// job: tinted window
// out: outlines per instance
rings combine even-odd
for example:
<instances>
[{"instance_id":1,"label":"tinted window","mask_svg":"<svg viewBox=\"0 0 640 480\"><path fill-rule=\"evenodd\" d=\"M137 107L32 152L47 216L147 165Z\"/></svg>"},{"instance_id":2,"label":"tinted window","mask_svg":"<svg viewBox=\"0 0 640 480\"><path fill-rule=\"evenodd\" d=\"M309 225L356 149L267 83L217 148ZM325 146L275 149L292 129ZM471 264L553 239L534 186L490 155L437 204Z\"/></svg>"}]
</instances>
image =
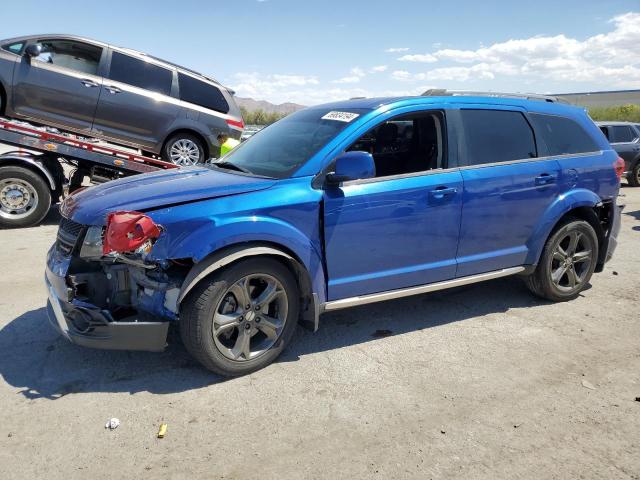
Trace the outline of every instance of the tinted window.
<instances>
[{"instance_id":1,"label":"tinted window","mask_svg":"<svg viewBox=\"0 0 640 480\"><path fill-rule=\"evenodd\" d=\"M112 57L109 78L116 81L124 83L147 90L160 93L166 95L170 95L173 72L167 69L145 61L113 51Z\"/></svg>"},{"instance_id":2,"label":"tinted window","mask_svg":"<svg viewBox=\"0 0 640 480\"><path fill-rule=\"evenodd\" d=\"M223 157L220 161L234 165L251 173L258 175L277 178L285 178L297 170L330 141L357 118L365 114L368 110L358 109L342 110L334 113L347 114L347 112L355 114L351 120L341 121L334 118L322 118L330 114L331 110L324 108L309 108L290 115L258 132L249 139Z\"/></svg>"},{"instance_id":3,"label":"tinted window","mask_svg":"<svg viewBox=\"0 0 640 480\"><path fill-rule=\"evenodd\" d=\"M609 132L607 127L605 126L599 126L600 129L608 140L609 140Z\"/></svg>"},{"instance_id":4,"label":"tinted window","mask_svg":"<svg viewBox=\"0 0 640 480\"><path fill-rule=\"evenodd\" d=\"M181 100L223 113L228 113L229 109L229 105L220 90L214 86L196 79L190 76L178 73L180 97Z\"/></svg>"},{"instance_id":5,"label":"tinted window","mask_svg":"<svg viewBox=\"0 0 640 480\"><path fill-rule=\"evenodd\" d=\"M611 143L621 143L632 142L636 137L635 133L630 126L612 126L612 136Z\"/></svg>"},{"instance_id":6,"label":"tinted window","mask_svg":"<svg viewBox=\"0 0 640 480\"><path fill-rule=\"evenodd\" d=\"M24 46L24 42L19 42L17 43L16 43L5 45L2 48L6 50L16 54L20 54Z\"/></svg>"},{"instance_id":7,"label":"tinted window","mask_svg":"<svg viewBox=\"0 0 640 480\"><path fill-rule=\"evenodd\" d=\"M96 75L98 70L100 59L102 52L102 48L92 45L78 42L63 40L43 40L39 42L42 46L42 53L34 59L38 61L51 64L87 74Z\"/></svg>"},{"instance_id":8,"label":"tinted window","mask_svg":"<svg viewBox=\"0 0 640 480\"><path fill-rule=\"evenodd\" d=\"M549 151L549 155L558 155L591 152L601 150L588 133L576 122L568 118L551 115L537 114L531 114L530 117L538 132L546 143Z\"/></svg>"},{"instance_id":9,"label":"tinted window","mask_svg":"<svg viewBox=\"0 0 640 480\"><path fill-rule=\"evenodd\" d=\"M535 157L537 153L533 132L524 115L518 112L494 110L461 110L467 149L466 156L468 164L473 165L498 162L504 162Z\"/></svg>"}]
</instances>

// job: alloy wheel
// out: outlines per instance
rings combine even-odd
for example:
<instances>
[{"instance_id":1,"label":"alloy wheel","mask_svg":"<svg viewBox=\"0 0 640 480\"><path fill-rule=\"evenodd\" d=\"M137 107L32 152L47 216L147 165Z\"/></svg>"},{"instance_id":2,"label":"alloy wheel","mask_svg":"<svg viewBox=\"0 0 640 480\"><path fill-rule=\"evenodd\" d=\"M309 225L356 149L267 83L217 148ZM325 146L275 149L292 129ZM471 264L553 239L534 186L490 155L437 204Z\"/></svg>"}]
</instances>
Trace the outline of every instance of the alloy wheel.
<instances>
[{"instance_id":1,"label":"alloy wheel","mask_svg":"<svg viewBox=\"0 0 640 480\"><path fill-rule=\"evenodd\" d=\"M560 291L567 292L571 292L581 288L585 281L593 261L593 255L594 247L591 240L588 236L581 232L574 230L566 233L556 244L551 261L551 279L553 283Z\"/></svg>"},{"instance_id":2,"label":"alloy wheel","mask_svg":"<svg viewBox=\"0 0 640 480\"><path fill-rule=\"evenodd\" d=\"M185 166L192 166L197 164L200 159L200 149L196 143L189 139L179 139L172 144L169 151L170 160L176 165Z\"/></svg>"},{"instance_id":3,"label":"alloy wheel","mask_svg":"<svg viewBox=\"0 0 640 480\"><path fill-rule=\"evenodd\" d=\"M242 362L254 359L265 353L276 343L284 328L288 311L288 300L286 292L279 280L267 274L252 274L242 278L229 287L216 307L213 319L213 338L216 346L223 355L229 359Z\"/></svg>"}]
</instances>

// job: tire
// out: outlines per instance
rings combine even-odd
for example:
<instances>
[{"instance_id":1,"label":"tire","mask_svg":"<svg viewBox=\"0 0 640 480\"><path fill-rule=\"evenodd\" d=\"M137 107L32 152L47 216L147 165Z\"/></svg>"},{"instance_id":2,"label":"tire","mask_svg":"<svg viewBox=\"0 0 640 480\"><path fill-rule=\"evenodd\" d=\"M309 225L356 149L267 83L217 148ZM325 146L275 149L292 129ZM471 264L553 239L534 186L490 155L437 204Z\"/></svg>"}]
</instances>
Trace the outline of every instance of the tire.
<instances>
[{"instance_id":1,"label":"tire","mask_svg":"<svg viewBox=\"0 0 640 480\"><path fill-rule=\"evenodd\" d=\"M37 225L47 214L51 206L51 191L49 186L41 176L31 170L17 166L0 167L0 227L19 228Z\"/></svg>"},{"instance_id":2,"label":"tire","mask_svg":"<svg viewBox=\"0 0 640 480\"><path fill-rule=\"evenodd\" d=\"M215 373L225 376L238 376L247 374L267 366L277 358L290 341L297 325L299 308L299 290L294 276L281 262L268 258L253 258L242 261L215 273L198 284L182 303L180 314L180 331L183 342L188 352L206 368ZM270 291L274 292L274 299L260 307L259 302ZM248 285L250 304L242 301L246 292L241 285ZM244 346L245 335L249 337L248 351ZM275 290L269 290L272 285ZM272 328L279 325L279 329Z\"/></svg>"},{"instance_id":3,"label":"tire","mask_svg":"<svg viewBox=\"0 0 640 480\"><path fill-rule=\"evenodd\" d=\"M561 302L574 299L586 288L596 266L599 246L596 232L588 222L574 218L570 218L560 224L549 237L535 271L524 279L529 289L536 295L544 299L556 302ZM573 238L577 238L575 249L573 245ZM590 252L587 256L586 252Z\"/></svg>"},{"instance_id":4,"label":"tire","mask_svg":"<svg viewBox=\"0 0 640 480\"><path fill-rule=\"evenodd\" d=\"M163 160L182 166L190 166L205 162L205 150L202 141L194 135L183 133L178 133L170 138L166 143L162 151L162 156Z\"/></svg>"},{"instance_id":5,"label":"tire","mask_svg":"<svg viewBox=\"0 0 640 480\"><path fill-rule=\"evenodd\" d=\"M631 171L628 175L627 180L629 184L630 185L634 187L639 187L640 185L640 158L635 164L635 165Z\"/></svg>"}]
</instances>

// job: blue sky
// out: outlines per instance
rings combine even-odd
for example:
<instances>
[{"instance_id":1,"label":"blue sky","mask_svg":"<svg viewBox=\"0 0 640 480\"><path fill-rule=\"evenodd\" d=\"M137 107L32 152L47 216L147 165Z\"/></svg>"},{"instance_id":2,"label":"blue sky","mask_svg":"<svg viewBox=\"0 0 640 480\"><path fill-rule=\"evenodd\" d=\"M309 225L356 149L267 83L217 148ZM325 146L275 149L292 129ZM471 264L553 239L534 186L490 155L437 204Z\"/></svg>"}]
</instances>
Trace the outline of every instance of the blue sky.
<instances>
[{"instance_id":1,"label":"blue sky","mask_svg":"<svg viewBox=\"0 0 640 480\"><path fill-rule=\"evenodd\" d=\"M640 88L640 0L470 1L385 0L353 1L236 0L232 1L110 1L97 3L61 0L55 4L23 0L3 5L3 17L17 20L3 23L2 37L44 33L73 33L148 52L208 74L237 90L238 95L280 103L286 101L308 104L363 95L416 94L431 87L504 91L525 91L538 93Z\"/></svg>"}]
</instances>

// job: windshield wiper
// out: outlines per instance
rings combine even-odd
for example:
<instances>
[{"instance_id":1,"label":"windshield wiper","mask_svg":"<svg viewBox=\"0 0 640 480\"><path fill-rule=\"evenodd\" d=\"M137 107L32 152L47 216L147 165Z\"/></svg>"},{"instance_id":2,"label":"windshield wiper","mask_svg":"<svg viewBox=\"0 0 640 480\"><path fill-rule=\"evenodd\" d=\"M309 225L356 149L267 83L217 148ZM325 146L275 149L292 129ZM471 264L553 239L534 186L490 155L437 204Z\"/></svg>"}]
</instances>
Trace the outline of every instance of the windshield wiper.
<instances>
[{"instance_id":1,"label":"windshield wiper","mask_svg":"<svg viewBox=\"0 0 640 480\"><path fill-rule=\"evenodd\" d=\"M224 169L229 169L234 170L253 175L253 173L247 169L230 162L226 161L219 161L215 162L212 162L212 165L217 166Z\"/></svg>"}]
</instances>

